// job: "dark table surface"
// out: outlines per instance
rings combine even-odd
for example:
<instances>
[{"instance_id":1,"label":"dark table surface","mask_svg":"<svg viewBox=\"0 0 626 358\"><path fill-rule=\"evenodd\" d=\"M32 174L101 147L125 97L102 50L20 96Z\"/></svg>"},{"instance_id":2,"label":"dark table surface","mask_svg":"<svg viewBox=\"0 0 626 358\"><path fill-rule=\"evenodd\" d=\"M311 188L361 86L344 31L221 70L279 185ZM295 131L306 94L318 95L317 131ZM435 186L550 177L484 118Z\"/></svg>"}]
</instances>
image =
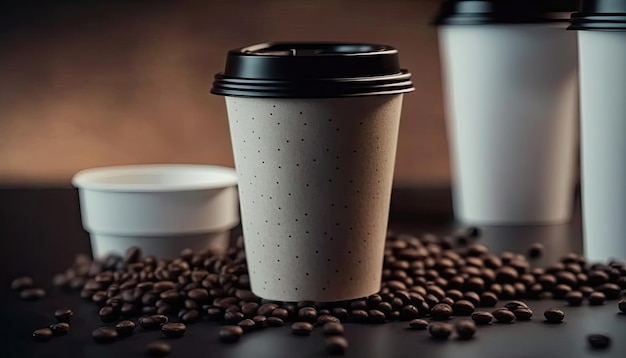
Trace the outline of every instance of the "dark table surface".
<instances>
[{"instance_id":1,"label":"dark table surface","mask_svg":"<svg viewBox=\"0 0 626 358\"><path fill-rule=\"evenodd\" d=\"M90 337L91 330L102 325L94 305L81 300L76 293L66 293L52 289L49 284L53 274L65 269L79 252L90 253L88 236L81 227L77 191L70 189L15 188L0 188L0 357L116 357L120 358L143 356L146 343L162 337L160 332L137 331L133 336L110 345L98 345ZM443 342L430 339L427 332L406 330L406 321L377 326L346 324L346 335L351 345L347 357L572 357L626 357L626 315L619 315L615 301L596 307L567 307L562 301L528 301L536 316L529 322L480 327L475 338L469 341L450 340ZM317 330L309 338L292 336L288 327L268 329L244 336L237 345L224 345L217 341L218 323L201 322L190 326L184 338L170 341L173 350L169 357L324 357L323 337ZM570 224L549 226L483 227L483 237L479 240L494 252L510 251L524 253L532 243L541 242L547 247L544 256L532 263L540 267L554 262L564 253L582 251L580 214L577 208ZM393 230L416 234L428 233L445 234L460 226L452 220L449 189L433 188L426 190L394 189L390 226ZM75 311L70 334L45 343L35 343L31 336L33 329L47 326L53 322L52 312L62 306L69 306ZM8 287L10 280L19 275L30 275L48 290L48 297L38 302L22 302ZM587 345L585 336L591 333L605 333L613 336L613 344L607 351L593 351ZM561 307L566 315L565 323L558 325L547 325L539 318L544 309L554 306Z\"/></svg>"}]
</instances>

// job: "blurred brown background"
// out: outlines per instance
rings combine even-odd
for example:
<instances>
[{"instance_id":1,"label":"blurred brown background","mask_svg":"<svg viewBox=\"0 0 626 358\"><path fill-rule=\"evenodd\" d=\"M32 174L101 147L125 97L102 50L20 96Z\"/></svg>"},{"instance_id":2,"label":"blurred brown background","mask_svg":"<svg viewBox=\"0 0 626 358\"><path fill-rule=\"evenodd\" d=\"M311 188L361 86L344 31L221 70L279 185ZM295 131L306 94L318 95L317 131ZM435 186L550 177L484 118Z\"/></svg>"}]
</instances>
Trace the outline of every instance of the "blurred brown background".
<instances>
[{"instance_id":1,"label":"blurred brown background","mask_svg":"<svg viewBox=\"0 0 626 358\"><path fill-rule=\"evenodd\" d=\"M416 91L405 97L396 168L396 184L401 186L447 183L450 175L444 122L436 31L429 24L439 2L435 0L302 0L107 1L71 0L45 1L16 0L3 3L0 16L0 184L26 184L67 185L73 173L86 167L134 163L180 162L233 165L228 128L223 98L208 94L213 75L223 67L225 54L228 49L270 40L324 40L387 43L399 48L403 65L413 73Z\"/></svg>"}]
</instances>

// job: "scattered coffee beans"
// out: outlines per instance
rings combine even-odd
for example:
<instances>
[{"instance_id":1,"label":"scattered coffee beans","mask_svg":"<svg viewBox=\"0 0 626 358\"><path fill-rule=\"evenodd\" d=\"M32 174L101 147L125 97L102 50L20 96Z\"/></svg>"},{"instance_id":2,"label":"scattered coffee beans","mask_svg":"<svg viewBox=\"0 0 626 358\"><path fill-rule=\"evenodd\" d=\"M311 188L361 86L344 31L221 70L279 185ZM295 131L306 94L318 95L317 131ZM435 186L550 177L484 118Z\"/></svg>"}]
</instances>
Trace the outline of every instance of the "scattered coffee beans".
<instances>
[{"instance_id":1,"label":"scattered coffee beans","mask_svg":"<svg viewBox=\"0 0 626 358\"><path fill-rule=\"evenodd\" d=\"M324 324L322 329L324 335L330 335L328 336L335 335L342 335L344 332L344 327L341 323L335 322L329 322L325 324Z\"/></svg>"},{"instance_id":2,"label":"scattered coffee beans","mask_svg":"<svg viewBox=\"0 0 626 358\"><path fill-rule=\"evenodd\" d=\"M544 313L544 316L546 320L547 323L557 324L562 322L565 316L563 311L558 308L549 308L551 309L547 309Z\"/></svg>"},{"instance_id":3,"label":"scattered coffee beans","mask_svg":"<svg viewBox=\"0 0 626 358\"><path fill-rule=\"evenodd\" d=\"M429 325L428 321L427 321L423 319L414 319L409 322L409 328L413 330L425 330L427 329Z\"/></svg>"},{"instance_id":4,"label":"scattered coffee beans","mask_svg":"<svg viewBox=\"0 0 626 358\"><path fill-rule=\"evenodd\" d=\"M475 323L470 320L461 320L455 323L455 330L459 338L464 340L471 339L474 335L476 332L476 327Z\"/></svg>"},{"instance_id":5,"label":"scattered coffee beans","mask_svg":"<svg viewBox=\"0 0 626 358\"><path fill-rule=\"evenodd\" d=\"M61 309L57 309L54 313L54 316L58 323L59 322L63 322L70 323L71 318L73 314L73 310L66 308L59 308Z\"/></svg>"},{"instance_id":6,"label":"scattered coffee beans","mask_svg":"<svg viewBox=\"0 0 626 358\"><path fill-rule=\"evenodd\" d=\"M474 311L476 312L472 313L471 318L476 324L481 325L485 325L490 324L493 319L493 315L489 312L483 311Z\"/></svg>"},{"instance_id":7,"label":"scattered coffee beans","mask_svg":"<svg viewBox=\"0 0 626 358\"><path fill-rule=\"evenodd\" d=\"M35 340L41 342L49 341L53 336L53 331L49 328L42 328L34 331L32 335Z\"/></svg>"},{"instance_id":8,"label":"scattered coffee beans","mask_svg":"<svg viewBox=\"0 0 626 358\"><path fill-rule=\"evenodd\" d=\"M310 335L313 330L313 326L311 323L307 322L296 322L291 325L291 330L292 334L299 336L306 336Z\"/></svg>"},{"instance_id":9,"label":"scattered coffee beans","mask_svg":"<svg viewBox=\"0 0 626 358\"><path fill-rule=\"evenodd\" d=\"M331 355L342 355L346 354L347 350L348 350L349 346L347 339L341 336L334 336L327 338L325 343L326 351Z\"/></svg>"},{"instance_id":10,"label":"scattered coffee beans","mask_svg":"<svg viewBox=\"0 0 626 358\"><path fill-rule=\"evenodd\" d=\"M119 337L127 337L132 335L136 327L135 323L133 321L127 320L123 320L116 324L115 327Z\"/></svg>"},{"instance_id":11,"label":"scattered coffee beans","mask_svg":"<svg viewBox=\"0 0 626 358\"><path fill-rule=\"evenodd\" d=\"M591 334L587 336L587 340L590 346L595 349L605 349L609 347L611 343L611 338L605 335L599 334Z\"/></svg>"},{"instance_id":12,"label":"scattered coffee beans","mask_svg":"<svg viewBox=\"0 0 626 358\"><path fill-rule=\"evenodd\" d=\"M428 331L433 338L438 339L448 339L451 334L453 330L453 326L450 324L446 323L434 322L435 323L431 323L428 327Z\"/></svg>"},{"instance_id":13,"label":"scattered coffee beans","mask_svg":"<svg viewBox=\"0 0 626 358\"><path fill-rule=\"evenodd\" d=\"M171 351L171 346L168 344L164 342L158 341L157 341L149 343L146 347L146 353L151 356L156 357L163 357L169 355Z\"/></svg>"},{"instance_id":14,"label":"scattered coffee beans","mask_svg":"<svg viewBox=\"0 0 626 358\"><path fill-rule=\"evenodd\" d=\"M506 308L500 308L493 311L492 314L496 321L502 323L511 323L515 318L515 316L513 312Z\"/></svg>"},{"instance_id":15,"label":"scattered coffee beans","mask_svg":"<svg viewBox=\"0 0 626 358\"><path fill-rule=\"evenodd\" d=\"M70 329L70 325L68 323L64 322L58 322L60 323L55 323L49 326L52 331L54 336L60 336L68 334Z\"/></svg>"},{"instance_id":16,"label":"scattered coffee beans","mask_svg":"<svg viewBox=\"0 0 626 358\"><path fill-rule=\"evenodd\" d=\"M233 343L239 340L243 334L243 330L240 326L228 325L221 328L219 332L219 337L221 342L228 343ZM280 318L272 317L278 319Z\"/></svg>"},{"instance_id":17,"label":"scattered coffee beans","mask_svg":"<svg viewBox=\"0 0 626 358\"><path fill-rule=\"evenodd\" d=\"M185 333L187 328L185 324L181 323L174 323L170 322L165 324L160 328L165 336L169 338L178 338L184 336Z\"/></svg>"},{"instance_id":18,"label":"scattered coffee beans","mask_svg":"<svg viewBox=\"0 0 626 358\"><path fill-rule=\"evenodd\" d=\"M110 343L116 340L118 336L118 334L115 328L107 327L102 327L95 329L92 333L92 338L98 343Z\"/></svg>"}]
</instances>

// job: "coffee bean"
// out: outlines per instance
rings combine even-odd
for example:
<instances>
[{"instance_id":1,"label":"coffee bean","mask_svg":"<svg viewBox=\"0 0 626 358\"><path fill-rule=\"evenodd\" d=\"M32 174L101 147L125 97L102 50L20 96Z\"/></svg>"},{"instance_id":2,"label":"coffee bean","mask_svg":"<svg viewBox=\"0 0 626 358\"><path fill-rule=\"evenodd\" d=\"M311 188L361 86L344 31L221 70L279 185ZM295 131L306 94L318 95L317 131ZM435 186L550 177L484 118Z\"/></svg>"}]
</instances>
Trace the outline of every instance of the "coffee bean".
<instances>
[{"instance_id":1,"label":"coffee bean","mask_svg":"<svg viewBox=\"0 0 626 358\"><path fill-rule=\"evenodd\" d=\"M42 328L34 331L32 335L34 339L35 340L41 342L45 342L50 340L53 336L53 331L49 328Z\"/></svg>"},{"instance_id":2,"label":"coffee bean","mask_svg":"<svg viewBox=\"0 0 626 358\"><path fill-rule=\"evenodd\" d=\"M185 324L183 323L176 323L168 322L161 327L161 330L166 337L171 338L178 338L184 336L185 333L187 328Z\"/></svg>"},{"instance_id":3,"label":"coffee bean","mask_svg":"<svg viewBox=\"0 0 626 358\"><path fill-rule=\"evenodd\" d=\"M407 305L403 307L399 313L399 319L403 321L409 321L420 317L424 315L420 313L418 308L412 305ZM388 315L391 312L387 312Z\"/></svg>"},{"instance_id":4,"label":"coffee bean","mask_svg":"<svg viewBox=\"0 0 626 358\"><path fill-rule=\"evenodd\" d=\"M99 310L99 314L101 321L105 323L109 323L114 321L118 318L118 313L113 307L109 306L104 306Z\"/></svg>"},{"instance_id":5,"label":"coffee bean","mask_svg":"<svg viewBox=\"0 0 626 358\"><path fill-rule=\"evenodd\" d=\"M146 353L151 356L156 357L163 357L169 355L171 351L171 346L167 343L160 341L150 342L146 347Z\"/></svg>"},{"instance_id":6,"label":"coffee bean","mask_svg":"<svg viewBox=\"0 0 626 358\"><path fill-rule=\"evenodd\" d=\"M582 305L584 298L583 294L581 292L577 291L572 291L568 293L567 293L564 298L565 298L570 306L578 306Z\"/></svg>"},{"instance_id":7,"label":"coffee bean","mask_svg":"<svg viewBox=\"0 0 626 358\"><path fill-rule=\"evenodd\" d=\"M330 315L320 315L322 316L318 316L316 323L317 325L321 325L322 326L330 322L335 322L339 323L340 321L337 317ZM363 311L364 312L367 314L367 312Z\"/></svg>"},{"instance_id":8,"label":"coffee bean","mask_svg":"<svg viewBox=\"0 0 626 358\"><path fill-rule=\"evenodd\" d=\"M622 313L626 313L626 299L622 299L618 304L618 308Z\"/></svg>"},{"instance_id":9,"label":"coffee bean","mask_svg":"<svg viewBox=\"0 0 626 358\"><path fill-rule=\"evenodd\" d=\"M475 307L470 301L464 300L459 300L452 305L453 314L457 316L469 316L474 312L475 308Z\"/></svg>"},{"instance_id":10,"label":"coffee bean","mask_svg":"<svg viewBox=\"0 0 626 358\"><path fill-rule=\"evenodd\" d=\"M124 260L129 264L138 262L141 258L141 253L142 255L141 249L138 247L134 246L129 248L125 251L125 253Z\"/></svg>"},{"instance_id":11,"label":"coffee bean","mask_svg":"<svg viewBox=\"0 0 626 358\"><path fill-rule=\"evenodd\" d=\"M291 331L293 335L302 336L309 336L313 330L313 326L311 323L307 322L296 322L291 325Z\"/></svg>"},{"instance_id":12,"label":"coffee bean","mask_svg":"<svg viewBox=\"0 0 626 358\"><path fill-rule=\"evenodd\" d=\"M318 312L318 316L325 315L331 315L331 314L330 310L326 309L319 309Z\"/></svg>"},{"instance_id":13,"label":"coffee bean","mask_svg":"<svg viewBox=\"0 0 626 358\"><path fill-rule=\"evenodd\" d=\"M116 329L109 327L101 327L92 331L92 338L98 343L110 343L116 340L118 336Z\"/></svg>"},{"instance_id":14,"label":"coffee bean","mask_svg":"<svg viewBox=\"0 0 626 358\"><path fill-rule=\"evenodd\" d=\"M46 293L44 289L40 288L24 288L20 293L20 298L25 301L32 301L39 300L45 297Z\"/></svg>"},{"instance_id":15,"label":"coffee bean","mask_svg":"<svg viewBox=\"0 0 626 358\"><path fill-rule=\"evenodd\" d=\"M258 316L255 316L251 319L254 321L255 325L256 328L259 329L265 328L267 324L267 317L260 315L256 315Z\"/></svg>"},{"instance_id":16,"label":"coffee bean","mask_svg":"<svg viewBox=\"0 0 626 358\"><path fill-rule=\"evenodd\" d=\"M431 319L436 320L445 320L449 319L452 315L453 312L452 307L446 304L436 304L431 310Z\"/></svg>"},{"instance_id":17,"label":"coffee bean","mask_svg":"<svg viewBox=\"0 0 626 358\"><path fill-rule=\"evenodd\" d=\"M513 312L506 308L500 308L495 310L491 313L496 320L497 321L501 323L511 323L515 318L515 316Z\"/></svg>"},{"instance_id":18,"label":"coffee bean","mask_svg":"<svg viewBox=\"0 0 626 358\"><path fill-rule=\"evenodd\" d=\"M351 319L355 322L364 323L368 321L368 312L364 310L351 310L350 315ZM318 317L318 326L320 323L320 319ZM320 324L325 324L327 322L324 322ZM326 316L321 316L324 317Z\"/></svg>"},{"instance_id":19,"label":"coffee bean","mask_svg":"<svg viewBox=\"0 0 626 358\"><path fill-rule=\"evenodd\" d=\"M369 310L368 313L368 322L374 324L381 324L385 323L386 319L386 317L384 313L378 310Z\"/></svg>"},{"instance_id":20,"label":"coffee bean","mask_svg":"<svg viewBox=\"0 0 626 358\"><path fill-rule=\"evenodd\" d=\"M168 317L164 315L154 315L150 316L140 317L138 321L140 326L145 329L148 330L153 330L158 329L163 325L167 323L168 323Z\"/></svg>"},{"instance_id":21,"label":"coffee bean","mask_svg":"<svg viewBox=\"0 0 626 358\"><path fill-rule=\"evenodd\" d=\"M604 293L596 291L595 291L588 296L589 305L593 306L597 306L602 305L606 302L606 297Z\"/></svg>"},{"instance_id":22,"label":"coffee bean","mask_svg":"<svg viewBox=\"0 0 626 358\"><path fill-rule=\"evenodd\" d=\"M175 285L175 283L171 281L158 281L160 282L156 282L153 286L153 289L155 293L160 293L168 291L174 289Z\"/></svg>"},{"instance_id":23,"label":"coffee bean","mask_svg":"<svg viewBox=\"0 0 626 358\"><path fill-rule=\"evenodd\" d=\"M135 323L132 321L128 320L124 320L122 321L121 321L115 325L115 329L119 337L127 337L132 335L136 327Z\"/></svg>"},{"instance_id":24,"label":"coffee bean","mask_svg":"<svg viewBox=\"0 0 626 358\"><path fill-rule=\"evenodd\" d=\"M463 299L469 301L475 306L479 305L481 301L481 298L477 293L470 291L464 293Z\"/></svg>"},{"instance_id":25,"label":"coffee bean","mask_svg":"<svg viewBox=\"0 0 626 358\"><path fill-rule=\"evenodd\" d=\"M236 311L226 311L223 316L225 324L234 325L241 321L241 320L245 319L245 317L243 313Z\"/></svg>"},{"instance_id":26,"label":"coffee bean","mask_svg":"<svg viewBox=\"0 0 626 358\"><path fill-rule=\"evenodd\" d=\"M345 308L341 307L335 307L334 309L333 307L331 314L337 318L341 321L345 321L348 317L349 313ZM387 313L392 310L391 309L391 305L389 303L385 302L380 302L377 308L379 310L385 313ZM389 306L389 311L383 310L381 305L385 305L385 307Z\"/></svg>"},{"instance_id":27,"label":"coffee bean","mask_svg":"<svg viewBox=\"0 0 626 358\"><path fill-rule=\"evenodd\" d=\"M233 343L239 340L243 334L243 328L235 325L228 325L221 328L219 332L219 338L221 342L228 343ZM279 319L275 317L271 318Z\"/></svg>"},{"instance_id":28,"label":"coffee bean","mask_svg":"<svg viewBox=\"0 0 626 358\"><path fill-rule=\"evenodd\" d=\"M297 316L299 320L304 322L315 323L317 319L317 311L315 308L311 307L305 307L298 310Z\"/></svg>"},{"instance_id":29,"label":"coffee bean","mask_svg":"<svg viewBox=\"0 0 626 358\"><path fill-rule=\"evenodd\" d=\"M413 330L426 330L428 326L429 325L427 321L422 319L414 319L409 322L409 328Z\"/></svg>"},{"instance_id":30,"label":"coffee bean","mask_svg":"<svg viewBox=\"0 0 626 358\"><path fill-rule=\"evenodd\" d=\"M557 299L563 299L568 293L572 291L571 287L568 286L563 284L558 284L558 285L554 287L553 292L554 298Z\"/></svg>"},{"instance_id":31,"label":"coffee bean","mask_svg":"<svg viewBox=\"0 0 626 358\"><path fill-rule=\"evenodd\" d=\"M463 297L463 293L459 290L455 289L451 289L447 291L446 292L446 297L448 297L455 301L461 300Z\"/></svg>"},{"instance_id":32,"label":"coffee bean","mask_svg":"<svg viewBox=\"0 0 626 358\"><path fill-rule=\"evenodd\" d=\"M587 282L589 286L594 287L599 286L601 285L609 282L609 276L606 272L597 270L592 272L587 275Z\"/></svg>"},{"instance_id":33,"label":"coffee bean","mask_svg":"<svg viewBox=\"0 0 626 358\"><path fill-rule=\"evenodd\" d=\"M563 311L558 308L550 308L545 311L544 314L547 323L557 324L562 322L565 316L563 312Z\"/></svg>"},{"instance_id":34,"label":"coffee bean","mask_svg":"<svg viewBox=\"0 0 626 358\"><path fill-rule=\"evenodd\" d=\"M284 326L285 323L284 322L281 318L275 317L268 317L266 322L268 327L280 327Z\"/></svg>"},{"instance_id":35,"label":"coffee bean","mask_svg":"<svg viewBox=\"0 0 626 358\"><path fill-rule=\"evenodd\" d=\"M526 307L519 307L521 308L517 308L512 311L518 321L527 321L531 319L533 314L533 312L530 308Z\"/></svg>"},{"instance_id":36,"label":"coffee bean","mask_svg":"<svg viewBox=\"0 0 626 358\"><path fill-rule=\"evenodd\" d=\"M476 324L483 325L489 324L493 320L493 316L490 312L482 311L474 311L476 312L472 313L471 318Z\"/></svg>"},{"instance_id":37,"label":"coffee bean","mask_svg":"<svg viewBox=\"0 0 626 358\"><path fill-rule=\"evenodd\" d=\"M451 324L445 323L441 323L435 322L437 323L431 323L428 327L428 331L433 338L438 339L448 339L451 334L453 330L453 326Z\"/></svg>"},{"instance_id":38,"label":"coffee bean","mask_svg":"<svg viewBox=\"0 0 626 358\"><path fill-rule=\"evenodd\" d=\"M258 311L259 304L255 302L248 302L241 306L241 311L244 315L244 317L252 318L253 317L257 314L257 309Z\"/></svg>"},{"instance_id":39,"label":"coffee bean","mask_svg":"<svg viewBox=\"0 0 626 358\"><path fill-rule=\"evenodd\" d=\"M497 304L498 300L498 297L492 292L484 292L480 297L480 301L479 305L482 307L493 307Z\"/></svg>"},{"instance_id":40,"label":"coffee bean","mask_svg":"<svg viewBox=\"0 0 626 358\"><path fill-rule=\"evenodd\" d=\"M507 283L513 283L518 279L519 275L517 271L513 268L509 266L503 266L496 271L496 280L497 282L502 284Z\"/></svg>"},{"instance_id":41,"label":"coffee bean","mask_svg":"<svg viewBox=\"0 0 626 358\"><path fill-rule=\"evenodd\" d=\"M476 332L476 326L474 322L470 320L461 320L457 322L456 322L454 327L459 339L466 340L471 339L474 335Z\"/></svg>"},{"instance_id":42,"label":"coffee bean","mask_svg":"<svg viewBox=\"0 0 626 358\"><path fill-rule=\"evenodd\" d=\"M528 256L531 258L537 258L543 255L544 249L544 245L540 243L535 243L530 246L530 247L528 251Z\"/></svg>"},{"instance_id":43,"label":"coffee bean","mask_svg":"<svg viewBox=\"0 0 626 358\"><path fill-rule=\"evenodd\" d=\"M511 301L505 304L504 307L505 308L511 311L513 311L519 308L528 308L528 305L525 303L524 302L515 300L516 301Z\"/></svg>"},{"instance_id":44,"label":"coffee bean","mask_svg":"<svg viewBox=\"0 0 626 358\"><path fill-rule=\"evenodd\" d=\"M621 295L622 291L620 287L616 284L612 283L606 283L596 287L596 290L601 292L605 294L606 299L611 300L619 299Z\"/></svg>"},{"instance_id":45,"label":"coffee bean","mask_svg":"<svg viewBox=\"0 0 626 358\"><path fill-rule=\"evenodd\" d=\"M601 334L591 334L586 337L589 344L592 348L597 349L604 349L608 348L611 344L611 338L605 335Z\"/></svg>"},{"instance_id":46,"label":"coffee bean","mask_svg":"<svg viewBox=\"0 0 626 358\"><path fill-rule=\"evenodd\" d=\"M73 314L72 310L68 308L59 308L61 309L57 309L54 313L54 316L58 322L63 322L70 323L71 318Z\"/></svg>"},{"instance_id":47,"label":"coffee bean","mask_svg":"<svg viewBox=\"0 0 626 358\"><path fill-rule=\"evenodd\" d=\"M325 348L328 354L333 355L345 355L349 347L348 340L341 336L333 336L326 339L325 344Z\"/></svg>"},{"instance_id":48,"label":"coffee bean","mask_svg":"<svg viewBox=\"0 0 626 358\"><path fill-rule=\"evenodd\" d=\"M181 318L180 316L181 321L187 324L191 324L196 322L200 319L200 315L199 311L198 311L194 309L187 311Z\"/></svg>"},{"instance_id":49,"label":"coffee bean","mask_svg":"<svg viewBox=\"0 0 626 358\"><path fill-rule=\"evenodd\" d=\"M60 336L68 334L70 329L70 325L68 323L64 322L61 322L57 323L51 324L49 328L52 330L54 336Z\"/></svg>"},{"instance_id":50,"label":"coffee bean","mask_svg":"<svg viewBox=\"0 0 626 358\"><path fill-rule=\"evenodd\" d=\"M10 287L12 290L16 291L20 291L31 288L34 286L34 281L31 277L25 276L21 277L19 277L12 280Z\"/></svg>"},{"instance_id":51,"label":"coffee bean","mask_svg":"<svg viewBox=\"0 0 626 358\"><path fill-rule=\"evenodd\" d=\"M249 332L257 328L256 325L255 321L251 319L244 319L237 323L237 325L241 327L245 333Z\"/></svg>"},{"instance_id":52,"label":"coffee bean","mask_svg":"<svg viewBox=\"0 0 626 358\"><path fill-rule=\"evenodd\" d=\"M200 303L207 301L209 298L209 293L206 289L202 288L197 288L190 290L187 294L188 297L193 300Z\"/></svg>"}]
</instances>

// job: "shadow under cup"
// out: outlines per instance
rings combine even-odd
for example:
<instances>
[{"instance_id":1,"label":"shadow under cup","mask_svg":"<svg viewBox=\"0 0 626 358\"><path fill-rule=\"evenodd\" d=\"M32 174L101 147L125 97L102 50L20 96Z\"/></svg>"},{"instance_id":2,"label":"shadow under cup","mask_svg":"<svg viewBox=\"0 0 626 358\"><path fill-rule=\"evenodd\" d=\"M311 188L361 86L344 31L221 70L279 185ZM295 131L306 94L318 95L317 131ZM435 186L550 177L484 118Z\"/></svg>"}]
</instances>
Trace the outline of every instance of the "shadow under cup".
<instances>
[{"instance_id":1,"label":"shadow under cup","mask_svg":"<svg viewBox=\"0 0 626 358\"><path fill-rule=\"evenodd\" d=\"M213 93L225 95L238 178L245 246L252 291L262 298L285 301L338 301L371 295L380 289L383 256L403 94L413 89L409 74L399 68L396 49L382 45L318 43L260 44L230 52L225 73L216 76ZM248 74L244 80L238 77L243 73Z\"/></svg>"}]
</instances>

